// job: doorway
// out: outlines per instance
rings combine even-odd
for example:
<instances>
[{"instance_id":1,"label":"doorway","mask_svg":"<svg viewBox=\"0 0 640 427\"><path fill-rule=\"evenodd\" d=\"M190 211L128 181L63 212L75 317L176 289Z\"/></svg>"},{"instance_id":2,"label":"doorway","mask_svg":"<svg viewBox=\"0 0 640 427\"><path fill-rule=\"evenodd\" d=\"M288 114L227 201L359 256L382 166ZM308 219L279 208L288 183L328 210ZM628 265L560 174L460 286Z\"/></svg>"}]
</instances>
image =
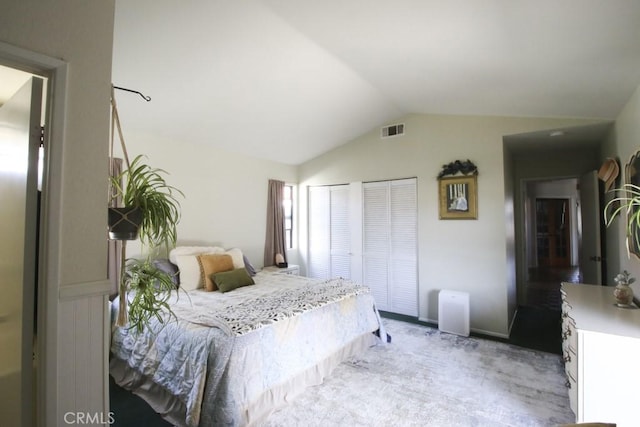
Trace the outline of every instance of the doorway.
<instances>
[{"instance_id":1,"label":"doorway","mask_svg":"<svg viewBox=\"0 0 640 427\"><path fill-rule=\"evenodd\" d=\"M3 96L0 100L0 191L1 209L0 234L3 238L0 247L2 286L3 297L0 303L0 424L8 426L34 425L37 395L33 385L37 383L36 368L38 354L36 341L38 271L41 171L44 152L41 129L43 124L41 118L44 102L44 86L45 80L17 70L2 67L2 76L12 76L1 79Z\"/></svg>"},{"instance_id":2,"label":"doorway","mask_svg":"<svg viewBox=\"0 0 640 427\"><path fill-rule=\"evenodd\" d=\"M537 263L538 267L571 267L571 262L570 252L571 248L570 230L571 220L568 207L569 203L569 199L537 198L535 202L536 210L536 245Z\"/></svg>"},{"instance_id":3,"label":"doorway","mask_svg":"<svg viewBox=\"0 0 640 427\"><path fill-rule=\"evenodd\" d=\"M560 285L561 281L580 282L581 272L580 266L581 206L580 192L577 178L534 180L525 182L525 222L526 226L525 241L527 264L524 301L521 305L558 311L561 309Z\"/></svg>"}]
</instances>

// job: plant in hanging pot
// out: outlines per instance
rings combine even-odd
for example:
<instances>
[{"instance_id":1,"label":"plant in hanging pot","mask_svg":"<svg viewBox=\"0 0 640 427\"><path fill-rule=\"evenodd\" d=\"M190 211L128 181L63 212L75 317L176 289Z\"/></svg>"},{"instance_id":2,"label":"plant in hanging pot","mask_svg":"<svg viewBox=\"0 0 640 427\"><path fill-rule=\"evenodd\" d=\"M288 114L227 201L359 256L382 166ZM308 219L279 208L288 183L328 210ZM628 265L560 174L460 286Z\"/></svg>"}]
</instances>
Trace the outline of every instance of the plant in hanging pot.
<instances>
[{"instance_id":1,"label":"plant in hanging pot","mask_svg":"<svg viewBox=\"0 0 640 427\"><path fill-rule=\"evenodd\" d=\"M125 206L125 218L118 217L121 224L130 225L135 214L138 218L139 230L125 235L122 248L121 261L122 269L119 287L120 303L117 325L122 326L127 324L139 331L148 323L151 317L156 317L162 322L163 318L159 314L163 309L172 314L166 302L170 294L170 290L175 289L171 276L155 267L149 257L142 259L126 259L125 253L126 247L125 241L137 234L143 244L148 246L150 252L163 245L167 251L175 244L177 237L177 225L180 219L180 205L176 196L184 193L167 183L163 176L166 172L161 169L153 168L142 162L144 156L138 155L121 174L111 179L114 197L121 198ZM128 301L129 292L133 295L132 300ZM110 230L110 237L115 235Z\"/></svg>"},{"instance_id":2,"label":"plant in hanging pot","mask_svg":"<svg viewBox=\"0 0 640 427\"><path fill-rule=\"evenodd\" d=\"M139 236L142 243L147 245L151 248L162 245L167 248L176 242L177 234L176 227L180 219L180 205L176 195L185 196L182 192L167 183L163 175L167 173L161 169L151 167L143 162L143 155L138 155L122 173L117 176L111 178L112 194L113 199L121 198L124 208L115 208L124 211L124 215L109 214L117 220L116 225L133 225L136 221L139 227L137 232L126 231L124 237L134 237L117 240L133 240ZM116 238L119 234L113 233L110 227L110 234ZM110 212L114 209L110 207Z\"/></svg>"},{"instance_id":3,"label":"plant in hanging pot","mask_svg":"<svg viewBox=\"0 0 640 427\"><path fill-rule=\"evenodd\" d=\"M156 318L162 325L174 315L168 303L175 285L170 275L156 267L150 259L128 259L122 280L131 298L128 305L128 315L123 319L123 324L128 323L129 327L140 333L145 326L150 326L151 319ZM126 312L118 314L124 316Z\"/></svg>"},{"instance_id":4,"label":"plant in hanging pot","mask_svg":"<svg viewBox=\"0 0 640 427\"><path fill-rule=\"evenodd\" d=\"M631 252L637 253L640 246L640 187L633 184L624 184L622 187L609 190L609 192L618 192L622 195L613 198L605 205L604 212L604 221L607 227L611 226L616 218L621 215L626 215L626 226L627 250L628 254Z\"/></svg>"},{"instance_id":5,"label":"plant in hanging pot","mask_svg":"<svg viewBox=\"0 0 640 427\"><path fill-rule=\"evenodd\" d=\"M172 314L167 302L171 290L175 289L171 275L157 268L151 260L151 256L161 245L168 252L171 246L175 245L177 237L177 225L180 219L180 205L177 196L185 196L181 191L167 183L165 179L166 171L152 167L144 162L145 156L139 155L130 162L125 145L113 91L112 88L112 124L110 158L113 159L113 145L116 129L119 136L124 158L125 169L120 173L110 177L109 204L109 238L122 241L120 252L119 303L119 311L116 326L124 326L128 323L138 331L154 316L163 323L162 311ZM138 238L146 247L148 255L143 259L126 259L126 241ZM123 230L113 229L113 225L133 228Z\"/></svg>"},{"instance_id":6,"label":"plant in hanging pot","mask_svg":"<svg viewBox=\"0 0 640 427\"><path fill-rule=\"evenodd\" d=\"M610 192L618 192L622 195L615 197L606 204L604 210L604 220L607 227L611 226L616 218L621 215L626 215L626 222L625 226L626 238L626 246L628 257L632 252L637 254L640 243L640 187L633 184L625 184L620 188L611 189ZM625 307L632 305L634 297L633 289L629 286L637 280L632 277L626 269L614 277L615 284L614 295L617 305Z\"/></svg>"}]
</instances>

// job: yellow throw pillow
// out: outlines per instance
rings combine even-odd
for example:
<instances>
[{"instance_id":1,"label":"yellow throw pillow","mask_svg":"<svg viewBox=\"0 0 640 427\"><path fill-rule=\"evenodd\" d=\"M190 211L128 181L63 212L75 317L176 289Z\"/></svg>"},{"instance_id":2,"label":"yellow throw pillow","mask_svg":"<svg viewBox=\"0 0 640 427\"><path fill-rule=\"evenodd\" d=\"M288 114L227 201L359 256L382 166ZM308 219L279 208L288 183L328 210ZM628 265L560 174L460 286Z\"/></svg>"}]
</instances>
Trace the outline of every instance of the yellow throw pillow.
<instances>
[{"instance_id":1,"label":"yellow throw pillow","mask_svg":"<svg viewBox=\"0 0 640 427\"><path fill-rule=\"evenodd\" d=\"M213 274L221 272L229 271L234 269L233 259L230 255L222 254L205 254L197 256L201 272L201 280L204 286L207 291L213 291L217 290L216 283L212 280Z\"/></svg>"}]
</instances>

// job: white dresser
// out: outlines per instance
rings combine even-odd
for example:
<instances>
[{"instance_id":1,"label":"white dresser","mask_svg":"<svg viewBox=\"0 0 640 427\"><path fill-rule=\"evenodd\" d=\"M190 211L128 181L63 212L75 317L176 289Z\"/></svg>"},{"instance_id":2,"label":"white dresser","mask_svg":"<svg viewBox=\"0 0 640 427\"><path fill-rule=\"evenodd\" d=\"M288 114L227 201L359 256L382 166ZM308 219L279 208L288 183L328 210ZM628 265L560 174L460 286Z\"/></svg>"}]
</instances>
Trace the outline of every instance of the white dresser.
<instances>
[{"instance_id":1,"label":"white dresser","mask_svg":"<svg viewBox=\"0 0 640 427\"><path fill-rule=\"evenodd\" d=\"M562 283L561 291L563 300L562 315L563 355L571 408L575 414L577 422L603 422L616 423L618 427L633 426L640 426L640 398L638 394L640 387L640 309L616 308L612 287L582 284Z\"/></svg>"}]
</instances>

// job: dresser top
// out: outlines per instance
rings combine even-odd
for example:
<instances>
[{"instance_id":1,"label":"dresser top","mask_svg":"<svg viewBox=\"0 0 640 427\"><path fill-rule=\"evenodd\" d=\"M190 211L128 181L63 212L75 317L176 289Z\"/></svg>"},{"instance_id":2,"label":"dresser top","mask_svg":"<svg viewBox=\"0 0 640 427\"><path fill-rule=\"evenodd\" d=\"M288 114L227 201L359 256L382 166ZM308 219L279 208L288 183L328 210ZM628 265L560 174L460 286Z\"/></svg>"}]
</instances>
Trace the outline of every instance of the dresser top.
<instances>
[{"instance_id":1,"label":"dresser top","mask_svg":"<svg viewBox=\"0 0 640 427\"><path fill-rule=\"evenodd\" d=\"M609 286L569 283L563 282L561 288L564 301L568 305L567 310L569 315L574 321L577 329L631 337L640 338L640 309L620 308L615 305L615 299L613 295L614 287Z\"/></svg>"}]
</instances>

